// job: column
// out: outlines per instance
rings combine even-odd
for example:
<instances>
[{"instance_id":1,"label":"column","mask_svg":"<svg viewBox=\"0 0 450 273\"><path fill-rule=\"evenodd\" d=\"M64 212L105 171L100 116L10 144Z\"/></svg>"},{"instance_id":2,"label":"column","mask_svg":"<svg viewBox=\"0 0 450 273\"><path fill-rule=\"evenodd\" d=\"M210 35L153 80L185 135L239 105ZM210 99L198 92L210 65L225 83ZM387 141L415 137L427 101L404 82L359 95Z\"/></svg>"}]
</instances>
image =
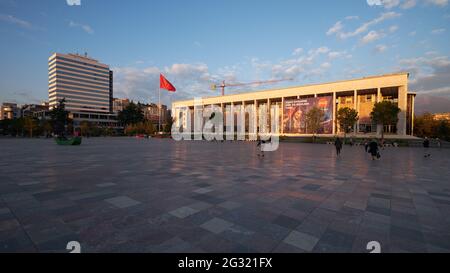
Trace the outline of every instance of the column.
<instances>
[{"instance_id":1,"label":"column","mask_svg":"<svg viewBox=\"0 0 450 273\"><path fill-rule=\"evenodd\" d=\"M383 100L381 90L382 89L378 87L377 90L377 97L376 102L378 103L382 101ZM377 125L377 136L381 136L382 132L384 129L382 125L378 125L377 123L376 127Z\"/></svg>"},{"instance_id":2,"label":"column","mask_svg":"<svg viewBox=\"0 0 450 273\"><path fill-rule=\"evenodd\" d=\"M285 134L284 133L284 123L283 125L284 119L284 97L282 97L281 110L281 125L280 123L281 129L281 135Z\"/></svg>"},{"instance_id":3,"label":"column","mask_svg":"<svg viewBox=\"0 0 450 273\"><path fill-rule=\"evenodd\" d=\"M240 102L242 103L242 107L244 116L243 121L244 119L243 125L242 125L244 129L245 134L247 134L247 129L246 116L245 105L245 101Z\"/></svg>"},{"instance_id":4,"label":"column","mask_svg":"<svg viewBox=\"0 0 450 273\"><path fill-rule=\"evenodd\" d=\"M400 86L398 89L398 107L399 107L401 111L398 116L399 119L397 125L397 134L400 135L406 135L406 122L407 102L407 87L406 85L404 86Z\"/></svg>"},{"instance_id":5,"label":"column","mask_svg":"<svg viewBox=\"0 0 450 273\"><path fill-rule=\"evenodd\" d=\"M358 105L358 101L357 90L354 90L354 111L355 109L358 113L359 112ZM354 134L357 134L359 129L358 128L359 126L358 125L359 121L357 121L354 126Z\"/></svg>"},{"instance_id":6,"label":"column","mask_svg":"<svg viewBox=\"0 0 450 273\"><path fill-rule=\"evenodd\" d=\"M336 92L333 92L332 110L333 111L332 120L332 134L335 135L336 133L336 122L337 124L336 115L336 110L337 112L336 105Z\"/></svg>"},{"instance_id":7,"label":"column","mask_svg":"<svg viewBox=\"0 0 450 273\"><path fill-rule=\"evenodd\" d=\"M267 101L267 110L266 108L267 114L266 113L267 117L266 124L267 128L267 132L270 133L271 131L271 117L270 102L270 98L268 98Z\"/></svg>"},{"instance_id":8,"label":"column","mask_svg":"<svg viewBox=\"0 0 450 273\"><path fill-rule=\"evenodd\" d=\"M258 109L257 100L254 100L254 118L253 116L254 126L255 130L254 133L256 136L257 139L258 131Z\"/></svg>"},{"instance_id":9,"label":"column","mask_svg":"<svg viewBox=\"0 0 450 273\"><path fill-rule=\"evenodd\" d=\"M415 111L415 95L410 95L412 96L411 99L411 120L412 118L411 125L411 136L414 136L414 127Z\"/></svg>"}]
</instances>

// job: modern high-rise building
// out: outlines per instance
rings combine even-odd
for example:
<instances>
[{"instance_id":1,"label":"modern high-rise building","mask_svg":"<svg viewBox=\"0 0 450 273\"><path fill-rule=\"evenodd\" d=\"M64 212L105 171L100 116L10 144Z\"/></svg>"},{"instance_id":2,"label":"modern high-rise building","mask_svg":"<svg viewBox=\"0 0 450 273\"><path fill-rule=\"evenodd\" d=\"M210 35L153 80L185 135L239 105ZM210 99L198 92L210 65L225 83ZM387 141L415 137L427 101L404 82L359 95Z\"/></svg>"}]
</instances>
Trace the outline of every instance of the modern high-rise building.
<instances>
[{"instance_id":1,"label":"modern high-rise building","mask_svg":"<svg viewBox=\"0 0 450 273\"><path fill-rule=\"evenodd\" d=\"M117 118L117 114L113 112L113 71L110 70L109 66L85 55L73 54L64 54L56 53L49 57L49 105L51 110L58 104L61 99L65 99L66 110L70 112L69 117L73 119L75 128L80 126L81 122L87 121L98 126L109 127L118 127Z\"/></svg>"},{"instance_id":2,"label":"modern high-rise building","mask_svg":"<svg viewBox=\"0 0 450 273\"><path fill-rule=\"evenodd\" d=\"M106 113L110 113L112 109L112 71L110 71L109 66L87 56L87 53L83 56L76 54L64 54L56 53L49 57L49 99L50 109L54 108L63 97L66 101L66 110L72 112Z\"/></svg>"}]
</instances>

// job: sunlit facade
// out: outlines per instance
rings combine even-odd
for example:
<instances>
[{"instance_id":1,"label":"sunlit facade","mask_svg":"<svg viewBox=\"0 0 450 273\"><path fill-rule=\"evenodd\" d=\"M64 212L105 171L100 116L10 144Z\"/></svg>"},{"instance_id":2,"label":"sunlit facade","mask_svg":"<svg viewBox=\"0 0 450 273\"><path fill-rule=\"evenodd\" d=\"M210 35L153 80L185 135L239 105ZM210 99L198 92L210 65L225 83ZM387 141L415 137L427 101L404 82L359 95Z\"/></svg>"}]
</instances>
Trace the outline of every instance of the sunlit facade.
<instances>
[{"instance_id":1,"label":"sunlit facade","mask_svg":"<svg viewBox=\"0 0 450 273\"><path fill-rule=\"evenodd\" d=\"M236 125L237 113L242 109L252 108L255 113L260 113L259 109L270 109L278 106L278 117L271 117L267 119L269 124L271 119L279 121L278 134L284 136L300 136L312 134L305 119L306 113L313 107L318 107L324 111L324 119L318 133L322 135L334 135L342 133L336 118L338 109L345 107L358 110L359 120L355 125L352 132L359 136L373 136L380 135L383 130L387 135L406 136L411 136L413 131L414 103L415 94L408 92L408 73L396 73L335 82L294 87L214 97L202 98L201 104L204 108L212 106L220 107L225 117L229 115L228 111L233 112ZM386 100L394 102L401 110L396 124L381 126L374 123L370 117L374 104ZM195 100L175 101L172 105L172 112L178 126L188 128L187 108L193 117ZM259 114L252 116L255 124L259 124ZM245 118L246 128L248 128L249 116L247 113ZM277 113L273 111L268 111L268 115ZM193 129L193 118L190 118L191 125ZM270 124L265 125L270 129Z\"/></svg>"}]
</instances>

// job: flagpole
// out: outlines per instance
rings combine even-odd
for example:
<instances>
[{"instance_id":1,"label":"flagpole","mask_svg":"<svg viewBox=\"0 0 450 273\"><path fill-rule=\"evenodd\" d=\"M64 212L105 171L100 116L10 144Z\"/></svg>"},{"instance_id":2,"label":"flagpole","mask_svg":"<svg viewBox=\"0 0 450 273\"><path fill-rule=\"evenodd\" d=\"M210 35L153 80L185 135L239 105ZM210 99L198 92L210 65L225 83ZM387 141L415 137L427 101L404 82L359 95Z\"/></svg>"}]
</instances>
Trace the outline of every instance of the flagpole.
<instances>
[{"instance_id":1,"label":"flagpole","mask_svg":"<svg viewBox=\"0 0 450 273\"><path fill-rule=\"evenodd\" d=\"M159 120L158 129L158 133L162 132L161 131L160 128L161 130L161 88L159 88L159 107L158 105L159 109L158 107L159 111Z\"/></svg>"}]
</instances>

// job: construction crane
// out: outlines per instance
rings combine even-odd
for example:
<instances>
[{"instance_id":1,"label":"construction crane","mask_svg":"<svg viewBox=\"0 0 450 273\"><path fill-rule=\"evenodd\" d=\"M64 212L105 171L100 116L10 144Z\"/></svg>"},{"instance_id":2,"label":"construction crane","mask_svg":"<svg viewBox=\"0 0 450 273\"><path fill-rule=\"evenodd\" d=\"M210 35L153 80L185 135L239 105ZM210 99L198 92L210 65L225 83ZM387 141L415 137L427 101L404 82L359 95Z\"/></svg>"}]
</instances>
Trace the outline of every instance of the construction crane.
<instances>
[{"instance_id":1,"label":"construction crane","mask_svg":"<svg viewBox=\"0 0 450 273\"><path fill-rule=\"evenodd\" d=\"M286 78L288 79L283 79L264 81L259 81L247 83L241 83L229 84L224 81L220 84L215 84L211 85L211 89L214 90L221 88L221 93L223 97L225 94L225 87L232 87L245 86L259 84L268 84L281 82L286 81L291 81L294 79L290 78Z\"/></svg>"}]
</instances>

